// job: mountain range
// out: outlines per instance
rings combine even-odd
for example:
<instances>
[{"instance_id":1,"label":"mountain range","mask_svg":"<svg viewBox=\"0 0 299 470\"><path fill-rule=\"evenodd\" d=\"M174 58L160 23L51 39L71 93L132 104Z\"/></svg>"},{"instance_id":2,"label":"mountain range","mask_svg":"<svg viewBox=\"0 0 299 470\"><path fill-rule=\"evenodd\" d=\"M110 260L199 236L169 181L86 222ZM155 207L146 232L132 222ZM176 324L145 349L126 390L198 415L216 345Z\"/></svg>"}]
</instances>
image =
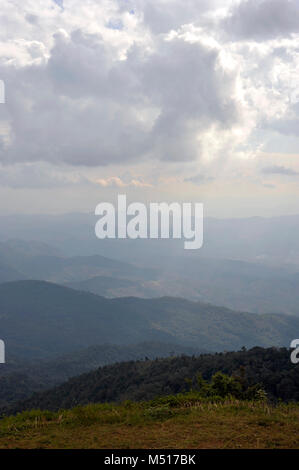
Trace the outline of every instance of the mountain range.
<instances>
[{"instance_id":1,"label":"mountain range","mask_svg":"<svg viewBox=\"0 0 299 470\"><path fill-rule=\"evenodd\" d=\"M233 311L229 309L173 297L166 297L154 299L144 299L131 297L110 299L47 282L28 280L0 284L0 337L5 341L7 352L21 357L40 358L52 357L98 344L109 343L127 345L144 341L155 341L180 344L210 351L216 351L238 349L243 346L250 347L257 346L287 346L299 327L299 318L294 316L273 314L257 314Z\"/></svg>"},{"instance_id":2,"label":"mountain range","mask_svg":"<svg viewBox=\"0 0 299 470\"><path fill-rule=\"evenodd\" d=\"M299 270L296 266L286 265L278 267L256 262L249 262L238 260L192 256L184 256L170 257L165 255L158 261L140 265L99 255L77 256L66 256L54 247L38 241L9 240L0 244L0 283L28 279L49 281L79 290L110 298L129 296L147 298L170 297L174 295L191 300L204 302L237 310L259 313L284 313L292 315L299 315Z\"/></svg>"}]
</instances>

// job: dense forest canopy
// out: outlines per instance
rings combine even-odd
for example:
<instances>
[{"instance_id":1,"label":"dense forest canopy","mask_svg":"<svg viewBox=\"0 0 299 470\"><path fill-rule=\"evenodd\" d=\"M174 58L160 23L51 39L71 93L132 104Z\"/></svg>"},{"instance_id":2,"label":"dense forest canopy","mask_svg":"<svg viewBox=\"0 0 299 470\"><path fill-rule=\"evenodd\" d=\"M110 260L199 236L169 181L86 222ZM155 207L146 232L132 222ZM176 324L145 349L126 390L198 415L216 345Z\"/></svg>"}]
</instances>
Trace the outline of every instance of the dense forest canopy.
<instances>
[{"instance_id":1,"label":"dense forest canopy","mask_svg":"<svg viewBox=\"0 0 299 470\"><path fill-rule=\"evenodd\" d=\"M5 412L14 412L34 408L55 410L93 402L107 402L128 400L128 399L137 401L151 399L160 396L184 392L198 386L198 376L209 381L215 373L222 372L231 376L243 377L248 386L259 384L265 391L270 400L282 400L286 401L299 400L299 366L293 364L290 360L290 351L286 348L262 348L256 347L247 351L245 348L237 352L233 352L210 354L203 354L199 356L188 356L172 357L150 360L129 361L101 367L96 370L68 380L67 382L48 391L37 393L30 398L12 406Z\"/></svg>"}]
</instances>

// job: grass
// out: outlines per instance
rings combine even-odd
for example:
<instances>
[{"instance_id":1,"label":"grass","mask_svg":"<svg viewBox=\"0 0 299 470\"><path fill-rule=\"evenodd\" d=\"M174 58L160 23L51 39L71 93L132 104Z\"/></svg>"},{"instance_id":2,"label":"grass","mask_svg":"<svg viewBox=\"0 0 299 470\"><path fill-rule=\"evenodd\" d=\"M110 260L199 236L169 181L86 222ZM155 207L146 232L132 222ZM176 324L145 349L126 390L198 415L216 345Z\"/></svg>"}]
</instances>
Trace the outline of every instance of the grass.
<instances>
[{"instance_id":1,"label":"grass","mask_svg":"<svg viewBox=\"0 0 299 470\"><path fill-rule=\"evenodd\" d=\"M173 449L220 448L299 448L299 404L280 404L273 406L263 402L240 401L233 399L208 401L202 400L198 401L193 393L183 395L166 397L148 402L139 403L127 402L120 404L94 404L56 412L34 410L3 418L0 422L0 448L82 448L123 449L146 448L150 449L169 448Z\"/></svg>"}]
</instances>

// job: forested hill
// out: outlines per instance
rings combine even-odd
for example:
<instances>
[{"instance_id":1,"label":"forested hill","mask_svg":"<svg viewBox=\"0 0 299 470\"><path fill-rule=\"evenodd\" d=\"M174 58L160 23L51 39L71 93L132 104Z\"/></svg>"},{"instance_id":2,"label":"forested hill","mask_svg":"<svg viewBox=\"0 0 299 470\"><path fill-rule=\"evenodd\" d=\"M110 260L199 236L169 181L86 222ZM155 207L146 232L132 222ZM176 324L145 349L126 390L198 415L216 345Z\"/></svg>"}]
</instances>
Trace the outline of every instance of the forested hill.
<instances>
[{"instance_id":1,"label":"forested hill","mask_svg":"<svg viewBox=\"0 0 299 470\"><path fill-rule=\"evenodd\" d=\"M132 344L145 341L157 341L167 343L176 343L202 350L212 351L237 350L243 346L252 347L288 346L299 330L299 318L293 316L272 314L260 314L238 312L222 307L171 297L164 297L156 299L140 299L132 297L112 299L108 299L43 281L19 281L0 284L0 338L5 341L8 354L39 359L53 357L91 346L109 342L115 344Z\"/></svg>"},{"instance_id":2,"label":"forested hill","mask_svg":"<svg viewBox=\"0 0 299 470\"><path fill-rule=\"evenodd\" d=\"M73 407L80 404L100 402L122 401L127 399L139 401L153 398L157 396L179 393L196 386L198 374L202 374L203 378L209 380L214 373L221 371L227 374L233 374L241 376L250 384L261 384L270 399L299 400L299 366L293 364L290 360L290 351L285 348L271 348L265 349L256 347L248 351L244 350L236 352L205 354L198 357L192 356L185 356L143 361L131 361L102 367L97 370L71 379L65 383L53 389L35 395L11 408L9 412L14 412L32 408L55 410Z\"/></svg>"},{"instance_id":3,"label":"forested hill","mask_svg":"<svg viewBox=\"0 0 299 470\"><path fill-rule=\"evenodd\" d=\"M170 356L178 356L182 354L193 355L198 355L204 352L191 347L187 347L182 345L154 342L144 342L139 344L129 345L118 345L106 344L94 346L49 360L43 360L27 361L9 356L5 364L0 364L0 408L6 407L14 402L28 398L35 392L40 392L53 387L64 382L70 378L97 369L98 367L123 361L146 359L152 359Z\"/></svg>"}]
</instances>

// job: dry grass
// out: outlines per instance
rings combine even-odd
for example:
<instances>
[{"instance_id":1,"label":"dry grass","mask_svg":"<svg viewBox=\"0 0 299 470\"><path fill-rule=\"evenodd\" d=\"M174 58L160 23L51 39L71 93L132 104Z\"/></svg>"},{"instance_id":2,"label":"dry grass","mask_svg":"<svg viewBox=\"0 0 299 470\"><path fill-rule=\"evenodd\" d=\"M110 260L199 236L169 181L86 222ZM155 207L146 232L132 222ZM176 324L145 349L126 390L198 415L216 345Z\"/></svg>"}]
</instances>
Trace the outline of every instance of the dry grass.
<instances>
[{"instance_id":1,"label":"dry grass","mask_svg":"<svg viewBox=\"0 0 299 470\"><path fill-rule=\"evenodd\" d=\"M171 406L166 403L125 403L121 405L104 404L100 405L90 405L56 413L33 411L6 418L0 421L0 448L108 448L123 449L146 448L150 449L169 448L186 449L221 448L299 448L299 408L298 404L271 406L265 403L230 401L219 403L196 403L187 401L177 406Z\"/></svg>"}]
</instances>

